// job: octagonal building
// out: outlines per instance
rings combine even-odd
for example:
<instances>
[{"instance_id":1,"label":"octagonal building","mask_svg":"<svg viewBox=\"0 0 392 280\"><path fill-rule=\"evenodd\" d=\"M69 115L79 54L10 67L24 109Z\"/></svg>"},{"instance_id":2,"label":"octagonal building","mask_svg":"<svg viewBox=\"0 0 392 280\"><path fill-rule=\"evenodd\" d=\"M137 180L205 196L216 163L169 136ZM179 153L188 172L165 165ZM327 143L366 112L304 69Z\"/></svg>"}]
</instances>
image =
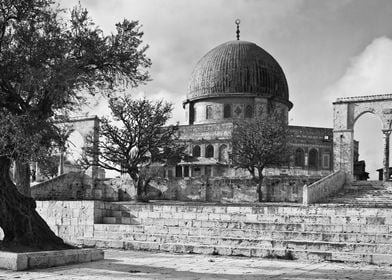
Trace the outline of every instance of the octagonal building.
<instances>
[{"instance_id":1,"label":"octagonal building","mask_svg":"<svg viewBox=\"0 0 392 280\"><path fill-rule=\"evenodd\" d=\"M188 90L187 99L184 103L186 114L186 121L189 125L227 122L235 118L249 118L261 116L269 102L279 107L284 111L287 119L287 112L292 108L292 104L289 100L289 92L286 78L282 69L276 60L267 52L255 44L250 42L237 40L222 44L214 48L201 58L195 67L191 75Z\"/></svg>"},{"instance_id":2,"label":"octagonal building","mask_svg":"<svg viewBox=\"0 0 392 280\"><path fill-rule=\"evenodd\" d=\"M180 141L186 143L189 154L193 156L193 160L187 162L183 161L176 166L166 168L165 176L170 178L217 177L237 178L250 176L245 170L236 170L230 166L229 156L231 149L231 135L234 119L245 118L263 118L270 107L280 111L283 118L288 122L288 114L293 105L289 98L289 88L283 69L276 60L265 50L254 43L240 40L235 40L224 43L210 50L196 64L190 77L187 95L184 104L186 125L179 126ZM294 148L289 164L280 168L268 168L264 171L266 176L282 175L295 176L325 176L332 172L332 128L325 128L294 126L289 126L291 132L290 145Z\"/></svg>"}]
</instances>

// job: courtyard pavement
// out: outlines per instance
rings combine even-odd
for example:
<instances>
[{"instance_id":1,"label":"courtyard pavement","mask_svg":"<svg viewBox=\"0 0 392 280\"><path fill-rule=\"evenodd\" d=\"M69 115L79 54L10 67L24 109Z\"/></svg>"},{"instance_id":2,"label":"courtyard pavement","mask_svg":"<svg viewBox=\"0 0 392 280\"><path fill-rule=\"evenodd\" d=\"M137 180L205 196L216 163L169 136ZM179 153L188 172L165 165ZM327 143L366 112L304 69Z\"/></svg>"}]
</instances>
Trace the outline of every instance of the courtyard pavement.
<instances>
[{"instance_id":1,"label":"courtyard pavement","mask_svg":"<svg viewBox=\"0 0 392 280\"><path fill-rule=\"evenodd\" d=\"M19 279L25 280L30 279L42 279L46 280L53 279L81 279L85 280L116 279L166 279L179 279L183 280L198 279L275 279L298 280L327 279L353 279L357 280L372 279L376 280L383 279L392 279L392 267L381 267L373 265L333 263L326 262L320 263L305 263L294 261L263 259L258 258L193 255L176 254L156 252L111 250L105 250L105 260L96 262L20 272L14 272L0 269L0 280Z\"/></svg>"}]
</instances>

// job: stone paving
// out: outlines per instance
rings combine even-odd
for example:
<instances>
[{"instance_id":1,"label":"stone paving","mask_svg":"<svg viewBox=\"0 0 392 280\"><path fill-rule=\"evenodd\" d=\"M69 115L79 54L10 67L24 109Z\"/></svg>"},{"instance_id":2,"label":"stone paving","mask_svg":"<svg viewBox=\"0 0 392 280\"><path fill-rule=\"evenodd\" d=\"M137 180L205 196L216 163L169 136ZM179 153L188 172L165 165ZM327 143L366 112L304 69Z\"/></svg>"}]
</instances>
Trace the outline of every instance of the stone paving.
<instances>
[{"instance_id":1,"label":"stone paving","mask_svg":"<svg viewBox=\"0 0 392 280\"><path fill-rule=\"evenodd\" d=\"M163 279L179 279L183 280L198 279L284 279L288 280L339 279L351 279L359 280L372 279L376 280L387 279L392 279L392 267L358 264L332 263L327 262L319 263L305 263L294 261L277 260L241 257L230 257L198 255L188 255L138 251L105 250L105 260L96 262L20 272L14 272L0 269L0 280L17 279L28 280L35 280L42 279L47 280L54 279L67 280L72 279L93 280L108 279L138 279L142 280Z\"/></svg>"}]
</instances>

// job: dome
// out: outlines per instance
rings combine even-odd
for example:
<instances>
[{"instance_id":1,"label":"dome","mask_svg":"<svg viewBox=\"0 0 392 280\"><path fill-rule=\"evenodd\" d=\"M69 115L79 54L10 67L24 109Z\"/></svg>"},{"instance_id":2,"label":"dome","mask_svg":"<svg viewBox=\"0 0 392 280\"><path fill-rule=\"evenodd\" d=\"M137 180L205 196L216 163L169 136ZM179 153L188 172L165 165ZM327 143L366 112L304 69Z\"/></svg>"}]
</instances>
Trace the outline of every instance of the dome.
<instances>
[{"instance_id":1,"label":"dome","mask_svg":"<svg viewBox=\"0 0 392 280\"><path fill-rule=\"evenodd\" d=\"M189 84L189 90L187 98L190 101L212 97L225 97L235 95L252 95L266 97L274 97L278 100L287 104L291 108L292 104L289 102L288 85L283 70L275 59L263 49L253 43L244 41L237 40L224 43L216 47L203 56L196 65L192 73Z\"/></svg>"}]
</instances>

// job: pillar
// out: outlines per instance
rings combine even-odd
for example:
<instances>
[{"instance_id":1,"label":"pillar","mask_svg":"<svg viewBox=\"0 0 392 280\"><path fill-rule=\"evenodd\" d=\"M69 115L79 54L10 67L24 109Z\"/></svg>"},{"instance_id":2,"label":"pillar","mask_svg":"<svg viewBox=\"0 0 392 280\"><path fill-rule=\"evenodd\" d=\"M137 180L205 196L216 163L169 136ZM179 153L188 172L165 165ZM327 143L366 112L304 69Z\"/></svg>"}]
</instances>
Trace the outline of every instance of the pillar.
<instances>
[{"instance_id":1,"label":"pillar","mask_svg":"<svg viewBox=\"0 0 392 280\"><path fill-rule=\"evenodd\" d=\"M304 167L307 168L308 166L308 162L309 156L308 151L307 149L304 153Z\"/></svg>"},{"instance_id":2,"label":"pillar","mask_svg":"<svg viewBox=\"0 0 392 280\"><path fill-rule=\"evenodd\" d=\"M59 154L59 163L58 172L58 176L62 175L64 172L64 151L61 151Z\"/></svg>"},{"instance_id":3,"label":"pillar","mask_svg":"<svg viewBox=\"0 0 392 280\"><path fill-rule=\"evenodd\" d=\"M353 162L354 158L353 135L353 129L348 129L346 130L334 130L334 138L333 142L334 146L333 150L334 150L333 156L334 156L333 160L334 164L334 171L338 171L341 170L349 174L349 180L351 181L352 177L354 173L354 166Z\"/></svg>"},{"instance_id":4,"label":"pillar","mask_svg":"<svg viewBox=\"0 0 392 280\"><path fill-rule=\"evenodd\" d=\"M219 160L219 150L220 144L218 143L216 143L212 146L214 146L214 158L215 160Z\"/></svg>"},{"instance_id":5,"label":"pillar","mask_svg":"<svg viewBox=\"0 0 392 280\"><path fill-rule=\"evenodd\" d=\"M207 144L200 144L201 152L201 157L205 157L206 145Z\"/></svg>"},{"instance_id":6,"label":"pillar","mask_svg":"<svg viewBox=\"0 0 392 280\"><path fill-rule=\"evenodd\" d=\"M385 181L389 180L389 159L390 141L390 135L391 131L387 130L385 130L383 131L384 141L384 148L383 167L383 180Z\"/></svg>"}]
</instances>

